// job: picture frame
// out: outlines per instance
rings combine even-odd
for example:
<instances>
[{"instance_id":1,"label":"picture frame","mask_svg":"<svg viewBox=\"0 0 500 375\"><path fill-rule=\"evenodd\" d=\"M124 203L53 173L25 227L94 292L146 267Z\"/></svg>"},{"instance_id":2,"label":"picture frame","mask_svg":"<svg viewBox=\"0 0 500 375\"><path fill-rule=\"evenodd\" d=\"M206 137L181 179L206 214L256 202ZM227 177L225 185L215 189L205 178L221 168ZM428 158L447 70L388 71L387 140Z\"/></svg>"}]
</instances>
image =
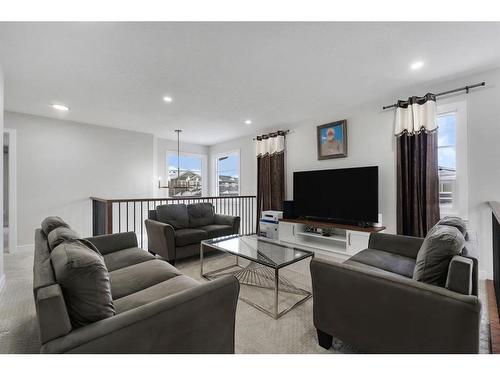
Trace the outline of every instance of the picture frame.
<instances>
[{"instance_id":1,"label":"picture frame","mask_svg":"<svg viewBox=\"0 0 500 375\"><path fill-rule=\"evenodd\" d=\"M347 120L343 120L337 121L322 125L317 126L317 148L318 160L322 160L347 157Z\"/></svg>"}]
</instances>

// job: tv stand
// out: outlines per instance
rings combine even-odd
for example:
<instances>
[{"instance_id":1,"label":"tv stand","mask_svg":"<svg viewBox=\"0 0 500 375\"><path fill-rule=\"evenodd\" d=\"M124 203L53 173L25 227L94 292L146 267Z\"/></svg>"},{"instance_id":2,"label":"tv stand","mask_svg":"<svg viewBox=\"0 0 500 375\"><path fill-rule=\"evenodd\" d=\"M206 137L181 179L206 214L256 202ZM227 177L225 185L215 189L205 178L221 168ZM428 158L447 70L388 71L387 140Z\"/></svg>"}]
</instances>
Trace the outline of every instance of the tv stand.
<instances>
[{"instance_id":1,"label":"tv stand","mask_svg":"<svg viewBox=\"0 0 500 375\"><path fill-rule=\"evenodd\" d=\"M368 241L370 233L385 231L385 227L380 227L353 225L305 219L281 219L279 222L279 240L301 247L305 247L311 250L326 253L332 253L332 255L341 256L347 258L368 247Z\"/></svg>"}]
</instances>

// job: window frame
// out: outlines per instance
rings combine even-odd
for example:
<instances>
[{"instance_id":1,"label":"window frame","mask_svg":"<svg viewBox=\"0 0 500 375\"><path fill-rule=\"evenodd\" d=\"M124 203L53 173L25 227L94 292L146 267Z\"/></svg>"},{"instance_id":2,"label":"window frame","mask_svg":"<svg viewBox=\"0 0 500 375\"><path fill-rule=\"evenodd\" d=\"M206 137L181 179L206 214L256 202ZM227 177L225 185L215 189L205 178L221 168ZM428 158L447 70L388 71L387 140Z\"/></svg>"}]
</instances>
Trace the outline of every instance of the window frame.
<instances>
[{"instance_id":1,"label":"window frame","mask_svg":"<svg viewBox=\"0 0 500 375\"><path fill-rule=\"evenodd\" d=\"M449 215L459 216L466 220L468 219L468 135L467 112L466 100L461 100L446 99L441 101L437 106L436 121L439 116L455 113L456 145L455 143L456 166L455 189L453 193L453 199L452 208L446 209L440 206L440 213L441 217Z\"/></svg>"},{"instance_id":2,"label":"window frame","mask_svg":"<svg viewBox=\"0 0 500 375\"><path fill-rule=\"evenodd\" d=\"M202 191L200 197L192 195L193 196L181 196L188 198L188 197L199 198L207 196L208 186L208 169L207 154L184 152L181 151L179 154L181 156L196 157L202 160L202 165L201 175L202 181ZM177 150L165 150L165 176L166 176L165 180L168 181L169 171L169 163L168 159L169 155L177 156ZM175 197L169 197L169 189L165 189L167 190L167 197L175 199Z\"/></svg>"},{"instance_id":3,"label":"window frame","mask_svg":"<svg viewBox=\"0 0 500 375\"><path fill-rule=\"evenodd\" d=\"M237 196L241 195L241 157L240 148L231 150L219 153L213 156L213 166L214 174L213 178L214 182L213 185L215 196L220 197L218 179L219 173L218 166L218 162L221 157L227 157L234 154L238 154L238 161L237 165L238 169L238 187Z\"/></svg>"}]
</instances>

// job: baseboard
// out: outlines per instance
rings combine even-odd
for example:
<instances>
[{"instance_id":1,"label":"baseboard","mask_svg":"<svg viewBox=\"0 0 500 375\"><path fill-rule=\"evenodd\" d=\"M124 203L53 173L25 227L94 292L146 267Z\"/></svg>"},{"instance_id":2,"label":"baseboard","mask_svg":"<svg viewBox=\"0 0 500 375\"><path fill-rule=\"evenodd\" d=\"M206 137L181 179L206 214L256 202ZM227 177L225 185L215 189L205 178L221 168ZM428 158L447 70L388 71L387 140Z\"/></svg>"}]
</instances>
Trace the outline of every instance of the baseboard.
<instances>
[{"instance_id":1,"label":"baseboard","mask_svg":"<svg viewBox=\"0 0 500 375\"><path fill-rule=\"evenodd\" d=\"M17 246L16 251L33 251L34 249L34 244L29 244L27 245L23 245Z\"/></svg>"},{"instance_id":2,"label":"baseboard","mask_svg":"<svg viewBox=\"0 0 500 375\"><path fill-rule=\"evenodd\" d=\"M479 270L479 274L478 276L480 280L484 280L491 279L493 278L491 274L490 276L487 271L483 270Z\"/></svg>"}]
</instances>

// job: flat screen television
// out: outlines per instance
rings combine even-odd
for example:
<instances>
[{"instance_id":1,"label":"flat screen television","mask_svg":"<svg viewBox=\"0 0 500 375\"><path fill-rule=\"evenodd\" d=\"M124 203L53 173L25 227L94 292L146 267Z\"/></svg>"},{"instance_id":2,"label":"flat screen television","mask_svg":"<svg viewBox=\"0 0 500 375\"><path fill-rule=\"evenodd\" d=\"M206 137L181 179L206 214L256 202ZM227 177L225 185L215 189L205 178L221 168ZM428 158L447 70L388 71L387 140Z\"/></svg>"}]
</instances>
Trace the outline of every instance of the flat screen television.
<instances>
[{"instance_id":1,"label":"flat screen television","mask_svg":"<svg viewBox=\"0 0 500 375\"><path fill-rule=\"evenodd\" d=\"M378 166L370 166L369 167L349 168L294 172L293 181L294 208L296 216L306 218L361 224L378 222Z\"/></svg>"}]
</instances>

